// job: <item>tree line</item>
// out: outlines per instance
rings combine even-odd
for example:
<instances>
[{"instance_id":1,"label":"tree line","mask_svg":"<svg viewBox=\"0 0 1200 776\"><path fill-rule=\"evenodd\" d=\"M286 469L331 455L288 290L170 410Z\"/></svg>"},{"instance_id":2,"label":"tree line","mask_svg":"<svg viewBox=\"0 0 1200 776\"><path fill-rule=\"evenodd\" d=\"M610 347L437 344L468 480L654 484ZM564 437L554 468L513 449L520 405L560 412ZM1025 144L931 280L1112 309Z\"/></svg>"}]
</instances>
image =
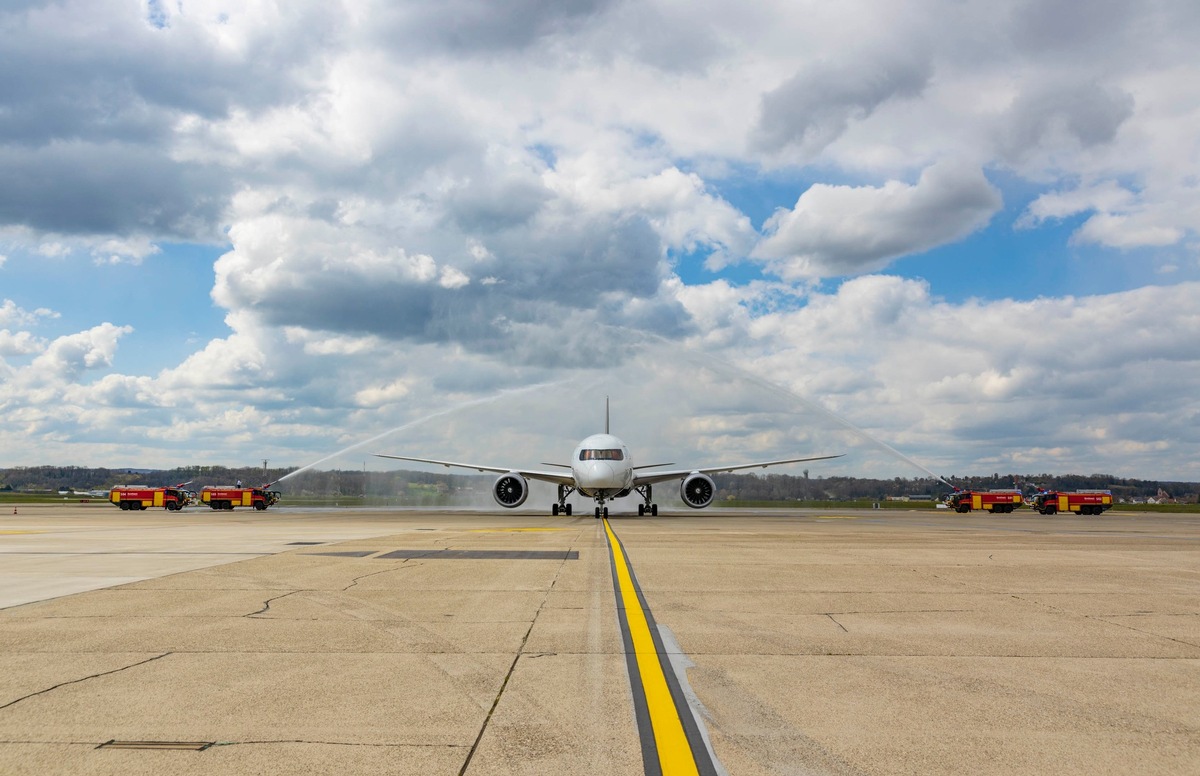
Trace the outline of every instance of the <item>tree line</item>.
<instances>
[{"instance_id":1,"label":"tree line","mask_svg":"<svg viewBox=\"0 0 1200 776\"><path fill-rule=\"evenodd\" d=\"M94 468L69 466L0 467L0 490L21 492L88 491L135 484L162 486L183 484L195 491L205 486L232 485L239 481L250 487L270 483L286 495L355 496L393 497L422 488L446 496L489 493L494 475L469 475L406 471L372 472L360 470L306 470L280 484L281 479L299 468L196 466L162 470ZM878 499L927 496L938 499L952 489L942 481L930 478L907 478L877 479L835 476L813 478L784 474L715 474L719 499L766 501ZM993 473L949 478L957 488L979 490L1016 488L1028 493L1040 488L1060 490L1108 489L1119 500L1142 500L1163 495L1182 501L1197 502L1200 483L1122 478L1106 474L1078 475L1028 474L1020 475ZM666 484L657 488L672 489L677 486Z\"/></svg>"}]
</instances>

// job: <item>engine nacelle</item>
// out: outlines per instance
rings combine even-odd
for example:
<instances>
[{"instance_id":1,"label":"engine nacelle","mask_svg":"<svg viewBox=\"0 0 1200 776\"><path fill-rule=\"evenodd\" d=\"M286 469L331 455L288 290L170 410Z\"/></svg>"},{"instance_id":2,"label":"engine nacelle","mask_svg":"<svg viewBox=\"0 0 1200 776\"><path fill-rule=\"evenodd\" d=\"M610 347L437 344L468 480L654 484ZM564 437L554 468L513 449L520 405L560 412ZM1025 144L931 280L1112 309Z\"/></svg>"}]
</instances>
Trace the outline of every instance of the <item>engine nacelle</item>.
<instances>
[{"instance_id":1,"label":"engine nacelle","mask_svg":"<svg viewBox=\"0 0 1200 776\"><path fill-rule=\"evenodd\" d=\"M715 482L705 474L695 473L688 476L682 481L680 490L681 498L688 506L697 509L705 508L711 504L715 495Z\"/></svg>"},{"instance_id":2,"label":"engine nacelle","mask_svg":"<svg viewBox=\"0 0 1200 776\"><path fill-rule=\"evenodd\" d=\"M529 487L526 478L515 472L511 472L498 478L493 487L493 495L496 501L501 507L514 508L521 506L525 501L529 492Z\"/></svg>"}]
</instances>

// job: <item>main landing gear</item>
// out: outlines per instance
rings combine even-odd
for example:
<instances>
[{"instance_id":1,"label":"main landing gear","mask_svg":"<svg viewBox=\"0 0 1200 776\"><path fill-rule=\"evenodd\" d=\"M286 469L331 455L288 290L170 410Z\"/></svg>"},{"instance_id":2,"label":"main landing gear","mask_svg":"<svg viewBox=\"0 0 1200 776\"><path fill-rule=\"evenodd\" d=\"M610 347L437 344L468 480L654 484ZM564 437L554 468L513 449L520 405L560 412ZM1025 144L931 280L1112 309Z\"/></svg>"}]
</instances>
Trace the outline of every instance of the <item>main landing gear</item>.
<instances>
[{"instance_id":1,"label":"main landing gear","mask_svg":"<svg viewBox=\"0 0 1200 776\"><path fill-rule=\"evenodd\" d=\"M652 486L648 484L635 488L636 491L643 500L638 506L638 516L658 516L658 505L652 502L653 495ZM565 501L577 489L568 485L558 485L558 503L552 505L552 516L564 515L571 516L573 506ZM597 505L594 510L594 517L597 519L609 517L609 510L605 503L605 499L597 496ZM615 495L624 496L630 492L626 490Z\"/></svg>"},{"instance_id":2,"label":"main landing gear","mask_svg":"<svg viewBox=\"0 0 1200 776\"><path fill-rule=\"evenodd\" d=\"M560 484L558 487L558 503L552 505L552 516L564 515L568 516L572 515L572 505L566 503L566 499L574 492L575 488L565 485Z\"/></svg>"},{"instance_id":3,"label":"main landing gear","mask_svg":"<svg viewBox=\"0 0 1200 776\"><path fill-rule=\"evenodd\" d=\"M652 516L658 516L658 505L652 502L652 485L647 484L636 489L639 494L644 499L644 503L638 505L638 516L644 516L648 513Z\"/></svg>"}]
</instances>

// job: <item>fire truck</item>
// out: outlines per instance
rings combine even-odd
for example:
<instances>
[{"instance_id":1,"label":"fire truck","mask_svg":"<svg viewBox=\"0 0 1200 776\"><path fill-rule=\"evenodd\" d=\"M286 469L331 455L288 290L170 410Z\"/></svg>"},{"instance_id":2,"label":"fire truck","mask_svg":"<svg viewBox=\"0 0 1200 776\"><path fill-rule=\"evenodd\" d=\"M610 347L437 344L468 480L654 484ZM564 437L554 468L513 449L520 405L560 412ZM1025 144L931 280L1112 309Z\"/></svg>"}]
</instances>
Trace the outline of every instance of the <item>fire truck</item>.
<instances>
[{"instance_id":1,"label":"fire truck","mask_svg":"<svg viewBox=\"0 0 1200 776\"><path fill-rule=\"evenodd\" d=\"M972 511L981 509L993 513L1010 513L1016 508L1023 504L1021 492L1017 490L1004 490L970 491L957 490L945 496L945 502L949 508L953 509L959 513L968 513Z\"/></svg>"},{"instance_id":2,"label":"fire truck","mask_svg":"<svg viewBox=\"0 0 1200 776\"><path fill-rule=\"evenodd\" d=\"M144 510L150 507L163 507L171 511L177 511L193 502L194 493L182 489L182 486L163 487L135 486L118 486L110 489L109 500L123 510Z\"/></svg>"},{"instance_id":3,"label":"fire truck","mask_svg":"<svg viewBox=\"0 0 1200 776\"><path fill-rule=\"evenodd\" d=\"M258 510L264 510L277 502L280 496L280 492L267 490L269 486L257 487L223 486L206 486L200 493L201 502L207 504L214 510L230 510L238 506L252 507Z\"/></svg>"},{"instance_id":4,"label":"fire truck","mask_svg":"<svg viewBox=\"0 0 1200 776\"><path fill-rule=\"evenodd\" d=\"M1113 502L1111 491L1103 490L1085 490L1073 492L1041 491L1030 498L1029 506L1043 515L1051 515L1061 512L1069 512L1086 515L1099 515L1111 507Z\"/></svg>"}]
</instances>

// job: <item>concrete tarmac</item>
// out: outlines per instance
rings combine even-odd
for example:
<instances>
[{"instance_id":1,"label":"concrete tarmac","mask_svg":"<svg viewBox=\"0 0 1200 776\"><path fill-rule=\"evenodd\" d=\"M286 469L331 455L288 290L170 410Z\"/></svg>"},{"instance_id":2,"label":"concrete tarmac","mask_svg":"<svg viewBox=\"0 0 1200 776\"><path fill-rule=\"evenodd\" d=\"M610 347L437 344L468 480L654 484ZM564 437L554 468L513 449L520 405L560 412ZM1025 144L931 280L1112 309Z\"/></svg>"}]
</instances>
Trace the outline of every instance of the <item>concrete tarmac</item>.
<instances>
[{"instance_id":1,"label":"concrete tarmac","mask_svg":"<svg viewBox=\"0 0 1200 776\"><path fill-rule=\"evenodd\" d=\"M252 774L313 773L479 774L646 773L617 614L609 555L601 520L517 512L317 510L122 512L105 504L25 507L0 523L0 774ZM1200 515L1106 515L1099 517L957 515L940 512L705 511L646 518L615 516L610 520L658 626L665 630L721 768L729 774L1187 774L1200 772Z\"/></svg>"}]
</instances>

